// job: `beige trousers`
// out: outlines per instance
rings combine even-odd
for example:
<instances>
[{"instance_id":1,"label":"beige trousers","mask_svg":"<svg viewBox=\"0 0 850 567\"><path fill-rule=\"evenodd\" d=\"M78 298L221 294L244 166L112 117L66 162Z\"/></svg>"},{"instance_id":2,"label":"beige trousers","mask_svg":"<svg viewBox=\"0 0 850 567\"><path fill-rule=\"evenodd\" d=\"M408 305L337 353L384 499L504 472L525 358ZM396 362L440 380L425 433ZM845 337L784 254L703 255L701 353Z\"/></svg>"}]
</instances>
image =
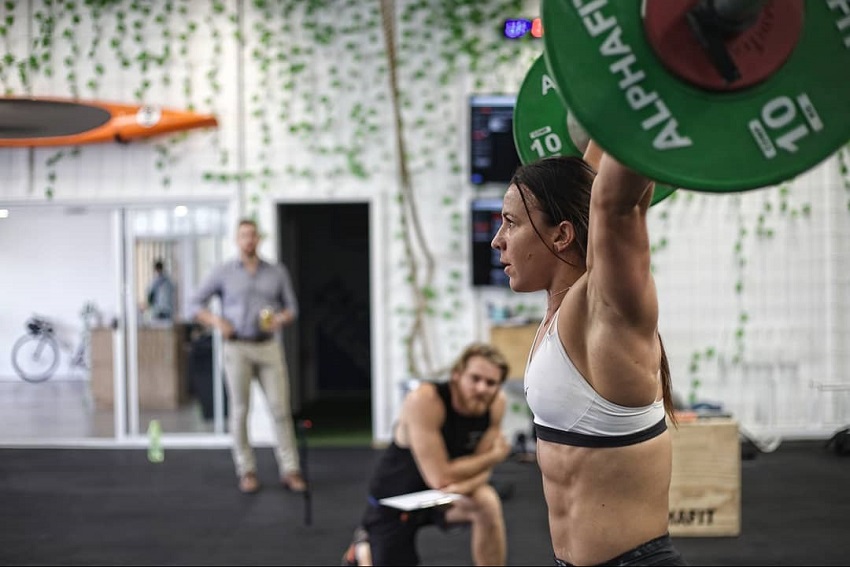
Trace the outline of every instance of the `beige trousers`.
<instances>
[{"instance_id":1,"label":"beige trousers","mask_svg":"<svg viewBox=\"0 0 850 567\"><path fill-rule=\"evenodd\" d=\"M225 341L223 350L225 378L229 399L230 431L233 439L232 452L237 475L256 471L255 455L248 437L248 417L250 408L251 381L256 377L265 396L274 421L274 429L276 440L275 456L281 476L300 470L300 466L291 413L289 381L284 351L278 339L268 341L256 343L233 341Z\"/></svg>"}]
</instances>

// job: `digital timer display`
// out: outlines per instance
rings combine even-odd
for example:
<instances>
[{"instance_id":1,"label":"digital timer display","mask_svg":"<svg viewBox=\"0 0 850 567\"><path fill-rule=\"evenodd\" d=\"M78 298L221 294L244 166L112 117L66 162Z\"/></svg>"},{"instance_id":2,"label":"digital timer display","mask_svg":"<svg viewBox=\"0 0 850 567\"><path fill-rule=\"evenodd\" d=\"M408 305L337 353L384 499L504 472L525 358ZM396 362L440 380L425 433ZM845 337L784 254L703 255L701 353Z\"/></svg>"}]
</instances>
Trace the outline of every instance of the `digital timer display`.
<instances>
[{"instance_id":1,"label":"digital timer display","mask_svg":"<svg viewBox=\"0 0 850 567\"><path fill-rule=\"evenodd\" d=\"M518 39L530 33L533 38L540 38L543 34L542 20L538 17L533 19L518 18L505 20L504 27L504 36L510 39Z\"/></svg>"}]
</instances>

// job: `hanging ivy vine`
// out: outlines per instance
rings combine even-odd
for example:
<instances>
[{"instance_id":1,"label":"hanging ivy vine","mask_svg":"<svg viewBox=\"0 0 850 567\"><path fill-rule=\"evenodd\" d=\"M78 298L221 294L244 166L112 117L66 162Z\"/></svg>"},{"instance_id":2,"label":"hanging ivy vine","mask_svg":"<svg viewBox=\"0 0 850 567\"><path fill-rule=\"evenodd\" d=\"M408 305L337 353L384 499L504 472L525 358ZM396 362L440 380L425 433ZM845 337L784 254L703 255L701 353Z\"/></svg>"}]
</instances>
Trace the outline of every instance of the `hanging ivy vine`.
<instances>
[{"instance_id":1,"label":"hanging ivy vine","mask_svg":"<svg viewBox=\"0 0 850 567\"><path fill-rule=\"evenodd\" d=\"M404 338L409 374L415 376L432 376L444 374L446 370L438 361L431 343L434 323L453 319L464 307L461 297L464 261L461 253L466 202L462 197L468 184L464 176L463 155L457 150L464 147L462 132L466 132L465 113L458 113L458 99L452 96L450 87L468 76L474 91L516 92L527 69L543 47L526 42L505 41L500 27L504 19L521 15L522 2L442 2L437 4L422 1L405 3L400 13L385 19L395 27L384 26L384 32L398 38L397 56L388 58L397 68L399 85L397 95L399 140L397 150L408 178L402 181L397 201L400 214L399 236L404 243L405 256L400 267L408 272L407 280L413 292L414 303L396 306L396 313L410 317L409 331ZM445 174L449 180L437 202L443 207L449 230L440 233L441 238L449 240L449 250L456 254L458 267L446 270L442 287L438 285L434 267L434 256L423 233L417 188L421 185L433 191L430 178L436 170ZM442 343L448 337L451 349L456 350L459 337L449 329L448 336L440 334ZM385 14L394 2L381 3Z\"/></svg>"},{"instance_id":2,"label":"hanging ivy vine","mask_svg":"<svg viewBox=\"0 0 850 567\"><path fill-rule=\"evenodd\" d=\"M188 8L188 0L181 0L176 11L186 28L176 35L181 46L179 56L172 53L175 1L152 2L112 0L44 0L39 3L5 1L2 5L0 32L5 52L0 59L0 80L6 96L21 92L31 96L35 80L41 77L48 80L56 75L56 64L61 64L67 97L81 99L83 86L89 95L98 95L107 65L104 61L104 48L110 51L117 67L138 81L133 91L133 99L140 104L157 102L150 100L154 71L158 68L161 84L167 88L171 81L170 69L179 60L187 65L183 83L184 98L189 109L194 109L191 64L187 48L197 27ZM185 132L151 144L156 155L155 166L160 173L162 187L170 186L169 171L178 159L173 149L188 138ZM50 151L45 158L45 197L51 199L55 195L59 164L67 158L81 156L82 150L78 147ZM24 54L15 54L11 38L13 26L34 23L29 29L29 46ZM86 25L90 26L90 41L85 51L80 41L81 28ZM14 68L19 87L14 86L11 72ZM28 12L27 18L21 19L22 9Z\"/></svg>"},{"instance_id":3,"label":"hanging ivy vine","mask_svg":"<svg viewBox=\"0 0 850 567\"><path fill-rule=\"evenodd\" d=\"M737 316L732 328L732 346L728 352L711 345L695 349L692 353L688 367L689 381L688 402L692 405L699 400L699 389L704 381L704 364L715 361L721 356L735 367L745 363L747 351L747 339L751 318L747 305L746 284L747 279L748 255L754 253L754 249L761 248L775 237L780 222L787 226L793 220L811 217L811 204L807 201L798 202L792 199L793 181L788 181L776 187L760 190L759 195L762 199L761 211L749 214L745 211L741 194L729 195L735 210L735 225L736 235L732 249L732 267L734 271L734 279L733 290L737 305Z\"/></svg>"}]
</instances>

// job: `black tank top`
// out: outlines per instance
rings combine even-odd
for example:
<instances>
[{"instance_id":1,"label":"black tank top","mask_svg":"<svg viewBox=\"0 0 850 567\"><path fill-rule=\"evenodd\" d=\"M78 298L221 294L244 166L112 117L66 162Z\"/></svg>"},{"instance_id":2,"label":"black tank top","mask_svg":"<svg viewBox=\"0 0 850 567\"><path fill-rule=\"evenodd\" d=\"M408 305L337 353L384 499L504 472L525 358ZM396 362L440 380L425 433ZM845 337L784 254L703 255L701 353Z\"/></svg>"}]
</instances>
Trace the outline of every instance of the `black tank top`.
<instances>
[{"instance_id":1,"label":"black tank top","mask_svg":"<svg viewBox=\"0 0 850 567\"><path fill-rule=\"evenodd\" d=\"M410 449L400 447L393 441L380 458L370 482L369 491L372 498L377 499L425 490L429 488L420 474ZM467 417L457 414L452 407L450 390L448 382L434 384L445 407L446 415L441 431L450 459L472 454L475 450L480 440L490 425L490 411L479 417Z\"/></svg>"}]
</instances>

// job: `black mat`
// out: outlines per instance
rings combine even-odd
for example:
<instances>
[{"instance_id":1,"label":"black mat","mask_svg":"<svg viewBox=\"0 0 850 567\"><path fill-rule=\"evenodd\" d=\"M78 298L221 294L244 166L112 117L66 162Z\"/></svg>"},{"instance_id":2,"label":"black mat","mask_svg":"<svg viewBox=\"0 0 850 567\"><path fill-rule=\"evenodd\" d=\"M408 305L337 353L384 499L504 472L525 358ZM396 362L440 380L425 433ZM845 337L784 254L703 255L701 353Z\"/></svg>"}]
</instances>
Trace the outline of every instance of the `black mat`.
<instances>
[{"instance_id":1,"label":"black mat","mask_svg":"<svg viewBox=\"0 0 850 567\"><path fill-rule=\"evenodd\" d=\"M144 450L64 449L0 449L0 565L337 565L362 511L366 480L378 452L364 448L317 448L310 451L307 469L313 484L311 525L305 525L305 499L277 488L273 457L269 449L258 450L259 475L265 486L257 495L247 496L238 493L229 450L167 450L164 463L149 464ZM850 459L823 451L822 443L784 443L777 451L743 462L742 535L737 538L677 538L677 545L692 565L845 565L850 554ZM504 502L509 542L508 560L511 565L550 565L552 557L539 474L535 464L507 462L498 467L493 481L510 495ZM467 528L444 533L429 527L421 532L419 546L424 565L470 565Z\"/></svg>"}]
</instances>

